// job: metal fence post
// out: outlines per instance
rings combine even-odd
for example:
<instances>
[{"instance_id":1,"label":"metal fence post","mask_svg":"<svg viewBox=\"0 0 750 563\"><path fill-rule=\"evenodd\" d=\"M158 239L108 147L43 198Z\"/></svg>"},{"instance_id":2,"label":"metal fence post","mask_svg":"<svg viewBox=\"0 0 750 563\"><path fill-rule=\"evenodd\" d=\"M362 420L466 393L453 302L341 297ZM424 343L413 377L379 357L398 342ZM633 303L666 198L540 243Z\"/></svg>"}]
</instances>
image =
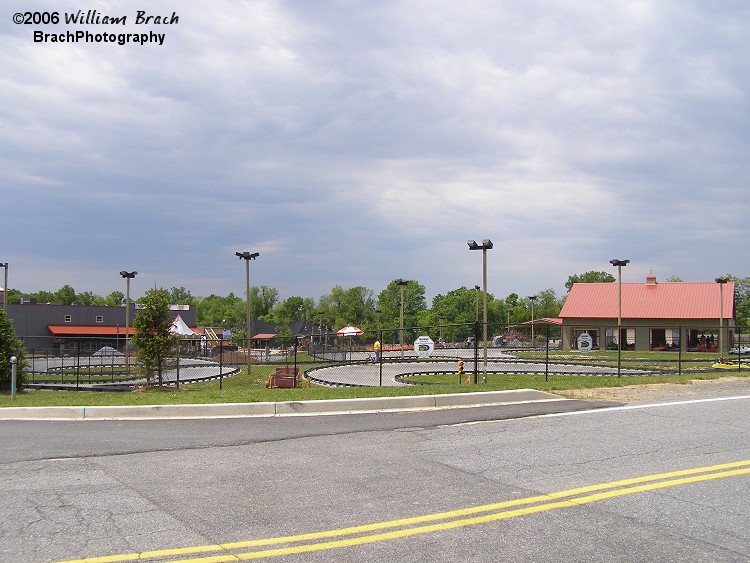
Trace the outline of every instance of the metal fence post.
<instances>
[{"instance_id":1,"label":"metal fence post","mask_svg":"<svg viewBox=\"0 0 750 563\"><path fill-rule=\"evenodd\" d=\"M223 348L224 350L223 343L223 337L219 339L219 366L220 370L219 377L220 382L219 389L222 390L223 382Z\"/></svg>"},{"instance_id":2,"label":"metal fence post","mask_svg":"<svg viewBox=\"0 0 750 563\"><path fill-rule=\"evenodd\" d=\"M79 336L77 339L77 347L76 370L76 389L80 388L79 387L80 365L80 347L81 341L80 343L81 338Z\"/></svg>"},{"instance_id":3,"label":"metal fence post","mask_svg":"<svg viewBox=\"0 0 750 563\"><path fill-rule=\"evenodd\" d=\"M478 384L478 355L479 346L478 348L479 330L479 322L475 320L474 327L474 385Z\"/></svg>"},{"instance_id":4,"label":"metal fence post","mask_svg":"<svg viewBox=\"0 0 750 563\"><path fill-rule=\"evenodd\" d=\"M378 340L380 344L379 362L378 360L379 366L379 386L382 386L383 374L383 344L382 331L378 331Z\"/></svg>"},{"instance_id":5,"label":"metal fence post","mask_svg":"<svg viewBox=\"0 0 750 563\"><path fill-rule=\"evenodd\" d=\"M741 327L737 326L736 328L737 334L737 346L738 368L738 372L742 371L742 357L741 350L742 346L741 343L742 341L741 334L742 336Z\"/></svg>"},{"instance_id":6,"label":"metal fence post","mask_svg":"<svg viewBox=\"0 0 750 563\"><path fill-rule=\"evenodd\" d=\"M17 378L17 360L16 356L10 356L11 372L11 400L15 400L16 396Z\"/></svg>"},{"instance_id":7,"label":"metal fence post","mask_svg":"<svg viewBox=\"0 0 750 563\"><path fill-rule=\"evenodd\" d=\"M549 381L548 380L549 368L549 342L550 338L549 337L550 327L548 324L546 327L546 347L545 370L545 382Z\"/></svg>"}]
</instances>

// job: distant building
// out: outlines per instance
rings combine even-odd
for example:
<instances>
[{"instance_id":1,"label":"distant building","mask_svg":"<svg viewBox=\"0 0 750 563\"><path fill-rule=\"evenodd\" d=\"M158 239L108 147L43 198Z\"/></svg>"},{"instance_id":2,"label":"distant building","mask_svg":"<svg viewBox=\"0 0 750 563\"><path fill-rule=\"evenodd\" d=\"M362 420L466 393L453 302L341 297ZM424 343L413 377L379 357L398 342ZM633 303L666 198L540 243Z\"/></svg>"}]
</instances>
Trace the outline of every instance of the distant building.
<instances>
[{"instance_id":1,"label":"distant building","mask_svg":"<svg viewBox=\"0 0 750 563\"><path fill-rule=\"evenodd\" d=\"M719 332L725 340L724 351L730 348L733 341L735 302L735 285L733 281L722 284L714 282L658 282L653 274L648 274L645 283L621 283L621 349L646 350L719 350ZM559 316L562 320L562 349L575 349L578 337L585 331L592 337L594 348L617 348L618 283L576 283L572 287Z\"/></svg>"},{"instance_id":2,"label":"distant building","mask_svg":"<svg viewBox=\"0 0 750 563\"><path fill-rule=\"evenodd\" d=\"M125 343L125 306L85 306L35 303L33 299L25 299L21 304L8 304L8 316L11 321L16 336L23 340L28 351L38 350L57 354L78 353L89 354L104 346L110 346L123 352ZM188 326L195 327L196 315L195 305L170 305L170 312L172 321L179 315ZM129 317L129 334L133 335L133 322L137 313L137 305L132 302Z\"/></svg>"}]
</instances>

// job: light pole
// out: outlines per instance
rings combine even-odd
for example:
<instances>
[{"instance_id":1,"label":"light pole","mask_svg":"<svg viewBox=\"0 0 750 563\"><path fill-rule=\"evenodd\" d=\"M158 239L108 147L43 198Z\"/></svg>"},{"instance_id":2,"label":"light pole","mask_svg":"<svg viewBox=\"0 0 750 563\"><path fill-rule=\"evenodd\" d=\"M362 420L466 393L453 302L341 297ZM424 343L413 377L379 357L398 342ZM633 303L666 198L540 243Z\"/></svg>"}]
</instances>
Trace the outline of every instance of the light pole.
<instances>
[{"instance_id":1,"label":"light pole","mask_svg":"<svg viewBox=\"0 0 750 563\"><path fill-rule=\"evenodd\" d=\"M475 291L475 322L478 323L479 319L479 295L480 289L481 289L479 285L475 285L474 287Z\"/></svg>"},{"instance_id":2,"label":"light pole","mask_svg":"<svg viewBox=\"0 0 750 563\"><path fill-rule=\"evenodd\" d=\"M629 263L629 260L611 259L610 263L618 268L618 308L617 331L618 353L618 378L621 374L621 351L622 349L621 344L622 336L621 332L622 318L622 291L621 268Z\"/></svg>"},{"instance_id":3,"label":"light pole","mask_svg":"<svg viewBox=\"0 0 750 563\"><path fill-rule=\"evenodd\" d=\"M534 345L535 338L534 325L534 307L535 301L538 297L538 295L535 295L527 297L531 303L531 342L532 348Z\"/></svg>"},{"instance_id":4,"label":"light pole","mask_svg":"<svg viewBox=\"0 0 750 563\"><path fill-rule=\"evenodd\" d=\"M401 349L400 355L403 360L404 354L404 336L403 332L404 328L404 289L408 282L407 280L399 279L395 280L395 282L400 288L400 351Z\"/></svg>"},{"instance_id":5,"label":"light pole","mask_svg":"<svg viewBox=\"0 0 750 563\"><path fill-rule=\"evenodd\" d=\"M6 262L4 263L0 263L0 267L4 267L4 274L3 297L3 310L7 319L7 308L9 296L8 295L8 268L9 264Z\"/></svg>"},{"instance_id":6,"label":"light pole","mask_svg":"<svg viewBox=\"0 0 750 563\"><path fill-rule=\"evenodd\" d=\"M138 272L136 271L128 272L123 270L119 273L126 281L126 300L125 323L125 348L124 348L126 363L126 374L129 374L129 323L130 301L130 280L136 276Z\"/></svg>"},{"instance_id":7,"label":"light pole","mask_svg":"<svg viewBox=\"0 0 750 563\"><path fill-rule=\"evenodd\" d=\"M724 358L723 349L724 340L723 331L724 324L723 303L723 290L724 284L728 283L729 279L725 277L719 277L714 280L719 284L720 288L720 315L719 338L719 358Z\"/></svg>"},{"instance_id":8,"label":"light pole","mask_svg":"<svg viewBox=\"0 0 750 563\"><path fill-rule=\"evenodd\" d=\"M251 253L247 251L235 253L238 258L246 260L246 323L247 353L246 351L247 361L247 367L248 375L250 375L251 369L251 308L250 287L249 266L250 260L256 259L259 255L259 253Z\"/></svg>"},{"instance_id":9,"label":"light pole","mask_svg":"<svg viewBox=\"0 0 750 563\"><path fill-rule=\"evenodd\" d=\"M467 243L470 250L482 250L483 258L483 383L487 383L487 340L488 336L487 315L487 270L486 251L493 248L492 240L484 239L481 245L477 244L475 240L468 240Z\"/></svg>"}]
</instances>

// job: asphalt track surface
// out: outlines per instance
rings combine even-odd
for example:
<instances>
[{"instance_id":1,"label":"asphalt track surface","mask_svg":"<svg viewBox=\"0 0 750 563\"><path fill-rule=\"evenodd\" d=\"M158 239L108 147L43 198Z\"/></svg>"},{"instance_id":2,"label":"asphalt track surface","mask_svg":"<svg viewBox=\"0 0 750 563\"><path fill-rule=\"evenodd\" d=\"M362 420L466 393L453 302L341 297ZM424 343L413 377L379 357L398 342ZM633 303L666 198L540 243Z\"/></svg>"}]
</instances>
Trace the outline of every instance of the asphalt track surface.
<instances>
[{"instance_id":1,"label":"asphalt track surface","mask_svg":"<svg viewBox=\"0 0 750 563\"><path fill-rule=\"evenodd\" d=\"M464 377L473 376L475 355L473 349L439 349L434 351L429 361L418 361L413 352L405 354L403 360L397 351L384 354L382 363L374 362L371 354L360 352L354 352L346 356L353 363L337 364L312 370L308 374L314 382L333 385L374 386L398 386L409 385L399 380L400 377L416 374L456 373L458 359L464 361ZM486 369L487 373L522 373L560 375L611 376L617 373L616 368L608 367L567 364L521 361L511 354L495 349L489 349ZM480 380L484 372L483 353L480 349L476 368ZM626 376L636 376L645 374L644 370L622 369L620 373ZM441 356L452 358L445 361L438 360Z\"/></svg>"},{"instance_id":2,"label":"asphalt track surface","mask_svg":"<svg viewBox=\"0 0 750 563\"><path fill-rule=\"evenodd\" d=\"M478 363L473 348L435 349L429 361L419 360L414 352L384 352L382 362L374 363L372 353L342 350L329 355L347 363L332 363L328 366L311 370L307 373L316 383L339 386L400 386L408 384L400 381L400 377L415 374L455 373L458 359L463 360L465 377L476 369L481 379L484 372L483 351L479 350ZM489 348L486 373L518 373L596 376L610 376L616 373L615 369L608 367L567 364L522 361L511 354L498 349ZM178 379L182 382L200 381L232 376L239 371L236 366L222 365L210 360L182 358L180 362L180 371L168 370L163 373L164 382L172 382ZM78 358L54 358L32 359L32 370L40 372L75 368ZM105 374L108 367L121 367L125 365L123 356L84 357L83 368L101 366ZM123 387L123 382L88 384L84 376L79 382L74 379L64 385L34 385L32 380L30 387ZM621 375L636 376L645 374L642 370L622 369Z\"/></svg>"}]
</instances>

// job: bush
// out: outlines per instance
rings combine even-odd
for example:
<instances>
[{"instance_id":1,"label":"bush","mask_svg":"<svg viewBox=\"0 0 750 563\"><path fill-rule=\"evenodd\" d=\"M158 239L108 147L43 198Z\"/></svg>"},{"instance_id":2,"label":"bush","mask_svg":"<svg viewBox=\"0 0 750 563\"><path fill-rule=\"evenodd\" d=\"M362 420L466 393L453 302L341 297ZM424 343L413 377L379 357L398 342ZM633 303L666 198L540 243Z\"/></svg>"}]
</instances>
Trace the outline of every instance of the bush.
<instances>
[{"instance_id":1,"label":"bush","mask_svg":"<svg viewBox=\"0 0 750 563\"><path fill-rule=\"evenodd\" d=\"M0 389L5 390L10 390L11 378L11 371L10 358L15 355L17 359L17 388L20 389L23 385L24 378L23 373L25 351L22 340L16 338L10 321L5 315L4 311L0 308Z\"/></svg>"}]
</instances>

